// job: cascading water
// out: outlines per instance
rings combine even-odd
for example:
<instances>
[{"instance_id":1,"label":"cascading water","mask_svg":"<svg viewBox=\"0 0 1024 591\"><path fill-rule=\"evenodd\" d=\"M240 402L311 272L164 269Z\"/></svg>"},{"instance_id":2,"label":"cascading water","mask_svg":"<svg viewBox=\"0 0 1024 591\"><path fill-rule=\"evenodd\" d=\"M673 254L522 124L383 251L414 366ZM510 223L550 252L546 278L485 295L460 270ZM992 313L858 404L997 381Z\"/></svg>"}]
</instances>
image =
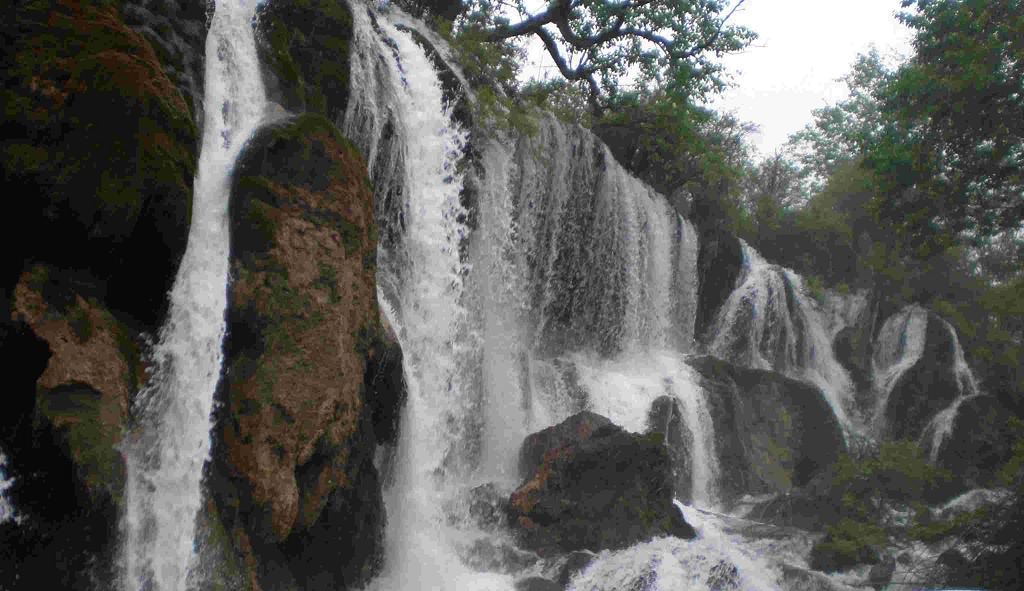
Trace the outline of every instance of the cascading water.
<instances>
[{"instance_id":1,"label":"cascading water","mask_svg":"<svg viewBox=\"0 0 1024 591\"><path fill-rule=\"evenodd\" d=\"M901 376L918 362L924 352L926 331L928 319L926 310L916 305L906 307L886 320L878 334L872 361L873 365L874 385L876 392L876 403L873 420L876 432L880 431L884 421L884 410L890 394Z\"/></svg>"},{"instance_id":2,"label":"cascading water","mask_svg":"<svg viewBox=\"0 0 1024 591\"><path fill-rule=\"evenodd\" d=\"M227 293L229 240L227 207L231 171L242 146L259 124L266 107L253 34L253 21L257 0L234 0L216 5L206 43L205 116L202 146L194 188L193 214L188 244L171 294L168 317L152 354L156 369L145 389L138 395L132 410L136 425L126 444L127 476L125 507L122 519L123 590L184 591L190 582L197 514L202 506L201 475L210 451L211 408L221 369Z\"/></svg>"},{"instance_id":3,"label":"cascading water","mask_svg":"<svg viewBox=\"0 0 1024 591\"><path fill-rule=\"evenodd\" d=\"M941 330L950 341L953 355L952 373L957 388L956 397L948 407L932 416L921 435L922 448L927 449L931 460L936 461L942 446L951 434L955 419L961 405L967 400L980 394L980 389L972 372L965 359L956 331L948 322L928 313L922 306L912 304L905 307L885 321L877 338L873 362L875 379L876 403L873 425L876 433L883 432L886 419L886 408L892 393L903 376L921 360L926 348L930 322L938 322Z\"/></svg>"},{"instance_id":4,"label":"cascading water","mask_svg":"<svg viewBox=\"0 0 1024 591\"><path fill-rule=\"evenodd\" d=\"M854 406L854 386L849 375L835 357L832 347L832 334L826 328L829 324L805 289L802 279L790 270L767 262L753 249L743 242L744 267L736 287L720 310L709 349L712 354L745 366L777 371L791 377L812 383L820 388L846 434L859 432L862 428Z\"/></svg>"},{"instance_id":5,"label":"cascading water","mask_svg":"<svg viewBox=\"0 0 1024 591\"><path fill-rule=\"evenodd\" d=\"M487 482L505 497L519 484L516 462L523 437L586 407L633 431L645 431L652 401L666 395L679 403L692 472L690 496L697 506L715 507L718 460L706 396L684 356L695 348L697 234L692 226L673 211L664 198L628 174L590 132L544 116L534 133L475 137L472 163L462 155L468 137L455 121L430 55L407 30L424 26L393 7L370 9L355 2L351 96L343 128L367 156L381 233L378 273L379 298L402 344L409 397L402 419L393 479L385 494L388 517L385 565L374 589L510 589L514 578L535 572L494 557L512 554L508 532L481 528L469 514L470 489ZM669 578L679 574L714 588L717 571L726 570L742 589L770 589L778 574L740 555L732 556L710 535L704 539L652 541L656 554L663 544L676 561L657 588L672 589ZM651 554L643 545L607 557L629 561L628 553ZM583 574L576 589L607 588L587 586L590 574Z\"/></svg>"}]
</instances>

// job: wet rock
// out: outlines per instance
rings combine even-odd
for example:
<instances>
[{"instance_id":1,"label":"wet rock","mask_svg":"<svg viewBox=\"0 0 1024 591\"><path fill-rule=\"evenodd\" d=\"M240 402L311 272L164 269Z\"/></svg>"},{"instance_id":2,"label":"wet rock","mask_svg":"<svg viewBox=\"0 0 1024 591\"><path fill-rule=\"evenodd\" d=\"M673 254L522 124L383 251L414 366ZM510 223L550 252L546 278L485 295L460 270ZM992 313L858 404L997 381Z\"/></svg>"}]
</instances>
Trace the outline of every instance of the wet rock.
<instances>
[{"instance_id":1,"label":"wet rock","mask_svg":"<svg viewBox=\"0 0 1024 591\"><path fill-rule=\"evenodd\" d=\"M528 437L525 446L535 450L538 440L546 440L548 445L539 464L510 498L509 517L516 534L524 547L537 551L542 556L585 549L593 551L621 548L659 535L669 535L689 539L696 535L672 500L672 472L668 451L658 438L632 434L592 413L578 413L561 424Z\"/></svg>"},{"instance_id":2,"label":"wet rock","mask_svg":"<svg viewBox=\"0 0 1024 591\"><path fill-rule=\"evenodd\" d=\"M720 461L719 488L724 500L731 501L743 495L786 492L807 484L834 462L845 446L841 429L822 393L818 388L771 371L741 368L711 356L703 356L690 359L689 364L701 377L701 383L707 394L716 434L716 451Z\"/></svg>"},{"instance_id":3,"label":"wet rock","mask_svg":"<svg viewBox=\"0 0 1024 591\"><path fill-rule=\"evenodd\" d=\"M384 520L380 481L373 461L378 440L392 438L402 392L389 389L401 388L380 323L375 290L375 232L372 194L366 179L366 167L354 146L323 116L309 114L260 130L240 156L232 186L232 281L229 292L226 374L218 393L219 405L211 483L220 516L249 567L249 575L267 589L281 586L349 588L362 584L379 566Z\"/></svg>"},{"instance_id":4,"label":"wet rock","mask_svg":"<svg viewBox=\"0 0 1024 591\"><path fill-rule=\"evenodd\" d=\"M465 553L466 565L481 572L493 572L509 574L519 573L537 563L539 559L538 554L517 548L509 542L492 538L482 538L474 541Z\"/></svg>"},{"instance_id":5,"label":"wet rock","mask_svg":"<svg viewBox=\"0 0 1024 591\"><path fill-rule=\"evenodd\" d=\"M824 574L787 564L782 564L782 573L781 588L790 591L860 591L860 588L851 587L835 581Z\"/></svg>"},{"instance_id":6,"label":"wet rock","mask_svg":"<svg viewBox=\"0 0 1024 591\"><path fill-rule=\"evenodd\" d=\"M599 428L612 425L611 421L605 417L589 411L583 411L573 415L561 423L526 437L520 449L518 466L520 478L526 478L540 468L549 450L581 442L589 438Z\"/></svg>"},{"instance_id":7,"label":"wet rock","mask_svg":"<svg viewBox=\"0 0 1024 591\"><path fill-rule=\"evenodd\" d=\"M207 8L204 2L192 0L126 0L121 7L121 13L125 23L144 36L150 42L160 59L165 74L175 84L194 114L194 121L199 128L203 124L203 106L205 47L207 27Z\"/></svg>"},{"instance_id":8,"label":"wet rock","mask_svg":"<svg viewBox=\"0 0 1024 591\"><path fill-rule=\"evenodd\" d=\"M890 583L896 570L896 561L893 557L886 556L877 564L871 567L868 574L868 581L869 585L878 591L880 591Z\"/></svg>"},{"instance_id":9,"label":"wet rock","mask_svg":"<svg viewBox=\"0 0 1024 591\"><path fill-rule=\"evenodd\" d=\"M707 333L713 326L719 309L735 288L743 266L743 255L741 243L735 235L710 222L697 224L700 243L697 266L698 272L698 305L695 323L695 334L699 340L711 337ZM701 202L694 202L696 207Z\"/></svg>"},{"instance_id":10,"label":"wet rock","mask_svg":"<svg viewBox=\"0 0 1024 591\"><path fill-rule=\"evenodd\" d=\"M962 481L964 488L981 486L990 481L1012 456L1011 447L1017 436L1009 421L1012 413L994 396L978 396L962 402L953 421L950 435L938 451L937 465L947 469Z\"/></svg>"},{"instance_id":11,"label":"wet rock","mask_svg":"<svg viewBox=\"0 0 1024 591\"><path fill-rule=\"evenodd\" d=\"M930 420L937 414L946 408L963 393L963 387L955 369L956 365L957 341L951 327L934 313L929 310L923 352L919 360L899 377L892 389L885 404L882 437L890 439L919 438Z\"/></svg>"},{"instance_id":12,"label":"wet rock","mask_svg":"<svg viewBox=\"0 0 1024 591\"><path fill-rule=\"evenodd\" d=\"M505 527L508 509L508 498L506 493L498 488L495 483L488 483L474 488L469 491L470 496L468 513L482 529L493 530Z\"/></svg>"},{"instance_id":13,"label":"wet rock","mask_svg":"<svg viewBox=\"0 0 1024 591\"><path fill-rule=\"evenodd\" d=\"M302 2L265 2L260 8L258 17L257 44L268 98L292 114L315 113L324 115L333 123L340 124L344 116L350 92L349 67L349 45L353 32L352 16L346 3L329 0L310 0Z\"/></svg>"},{"instance_id":14,"label":"wet rock","mask_svg":"<svg viewBox=\"0 0 1024 591\"><path fill-rule=\"evenodd\" d=\"M12 320L0 322L0 339L8 385L0 445L8 460L4 472L14 483L6 494L21 520L0 526L0 544L10 550L0 555L0 570L13 589L40 588L92 589L91 579L105 585L113 585L119 506L123 497L125 465L117 448L127 428L129 393L138 387L141 370L138 351L126 327L95 299L82 297L64 273L39 264L22 275L13 291Z\"/></svg>"}]
</instances>

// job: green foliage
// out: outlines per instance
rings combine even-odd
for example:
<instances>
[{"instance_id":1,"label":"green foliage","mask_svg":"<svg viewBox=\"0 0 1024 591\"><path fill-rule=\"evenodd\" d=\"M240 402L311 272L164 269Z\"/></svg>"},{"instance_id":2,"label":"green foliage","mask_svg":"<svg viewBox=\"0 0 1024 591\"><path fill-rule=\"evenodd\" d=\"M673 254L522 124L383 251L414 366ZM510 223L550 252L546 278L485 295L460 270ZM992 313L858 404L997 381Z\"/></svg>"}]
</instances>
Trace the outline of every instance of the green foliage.
<instances>
[{"instance_id":1,"label":"green foliage","mask_svg":"<svg viewBox=\"0 0 1024 591\"><path fill-rule=\"evenodd\" d=\"M879 215L899 229L919 253L931 254L955 242L976 239L1020 227L1024 218L1024 109L1024 93L1020 93L1024 72L1024 5L1018 0L944 2L904 0L903 7L915 6L915 11L900 14L900 20L915 30L913 58L901 67L882 91L884 128L878 141L868 151L868 164L877 172L882 191L878 204Z\"/></svg>"},{"instance_id":2,"label":"green foliage","mask_svg":"<svg viewBox=\"0 0 1024 591\"><path fill-rule=\"evenodd\" d=\"M826 526L826 537L820 542L815 545L812 551L814 555L829 555L835 565L841 567L864 563L873 563L878 561L880 549L884 546L887 540L885 531L877 524L859 521L847 518L834 525Z\"/></svg>"},{"instance_id":3,"label":"green foliage","mask_svg":"<svg viewBox=\"0 0 1024 591\"><path fill-rule=\"evenodd\" d=\"M748 29L728 24L729 17L742 1L730 8L728 3L685 0L655 0L647 2L614 2L606 0L554 0L541 9L530 11L525 1L471 0L468 4L470 12L463 20L469 28L479 29L487 40L497 42L531 35L539 38L565 79L586 84L589 104L595 112L612 102L621 94L638 88L666 93L681 102L693 103L721 90L725 85L721 75L723 67L716 57L743 49L757 36ZM509 12L515 12L515 22L510 21Z\"/></svg>"}]
</instances>

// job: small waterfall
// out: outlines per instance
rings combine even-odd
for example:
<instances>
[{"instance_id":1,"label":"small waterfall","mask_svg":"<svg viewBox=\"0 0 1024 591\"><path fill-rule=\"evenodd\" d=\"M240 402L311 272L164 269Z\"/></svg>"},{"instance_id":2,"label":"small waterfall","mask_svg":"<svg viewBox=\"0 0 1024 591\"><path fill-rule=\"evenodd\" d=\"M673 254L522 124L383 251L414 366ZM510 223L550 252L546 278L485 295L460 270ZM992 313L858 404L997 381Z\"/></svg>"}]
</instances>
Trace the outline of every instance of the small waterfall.
<instances>
[{"instance_id":1,"label":"small waterfall","mask_svg":"<svg viewBox=\"0 0 1024 591\"><path fill-rule=\"evenodd\" d=\"M221 369L227 293L229 246L227 208L231 170L242 147L257 126L266 108L253 34L253 21L257 0L217 2L206 44L206 102L203 141L194 189L193 215L188 244L171 294L169 314L152 354L156 369L144 390L139 393L132 409L135 426L126 443L127 477L125 507L122 519L123 590L182 591L189 585L197 516L203 502L201 484L203 467L210 454L211 408Z\"/></svg>"},{"instance_id":2,"label":"small waterfall","mask_svg":"<svg viewBox=\"0 0 1024 591\"><path fill-rule=\"evenodd\" d=\"M875 380L874 386L877 399L873 420L874 432L881 433L884 427L886 418L885 411L891 395L901 378L922 359L926 348L929 323L933 321L939 322L942 330L952 342L953 356L952 370L958 389L957 396L949 406L932 417L923 430L921 437L922 446L929 451L930 458L935 462L943 444L950 436L956 416L963 402L980 394L980 388L966 361L955 330L948 322L928 313L927 309L911 303L885 321L877 336L873 361Z\"/></svg>"},{"instance_id":3,"label":"small waterfall","mask_svg":"<svg viewBox=\"0 0 1024 591\"><path fill-rule=\"evenodd\" d=\"M925 428L922 434L923 447L929 450L929 457L932 462L936 462L943 445L947 442L952 433L955 420L962 404L971 399L981 395L981 390L973 373L967 363L955 329L946 320L940 320L944 328L950 335L954 345L954 365L953 369L959 389L958 397L945 409L939 412L929 423Z\"/></svg>"},{"instance_id":4,"label":"small waterfall","mask_svg":"<svg viewBox=\"0 0 1024 591\"><path fill-rule=\"evenodd\" d=\"M719 470L714 438L713 423L704 392L699 383L699 379L681 356L668 350L625 358L611 362L594 359L579 358L575 364L580 374L580 383L587 392L591 410L610 418L616 423L633 432L644 432L647 428L647 413L656 399L666 395L679 402L683 414L688 450L691 457L691 483L690 498L693 505L711 509L718 505L716 483Z\"/></svg>"},{"instance_id":5,"label":"small waterfall","mask_svg":"<svg viewBox=\"0 0 1024 591\"><path fill-rule=\"evenodd\" d=\"M900 377L920 359L924 351L926 333L928 318L926 310L916 305L909 305L885 321L876 338L873 359L874 386L876 391L876 403L873 420L876 433L880 431L884 422L884 410L890 394L895 387Z\"/></svg>"},{"instance_id":6,"label":"small waterfall","mask_svg":"<svg viewBox=\"0 0 1024 591\"><path fill-rule=\"evenodd\" d=\"M824 314L805 288L802 278L788 269L769 263L751 247L743 243L744 267L736 288L720 310L709 349L712 354L744 366L776 371L793 378L810 382L819 387L847 435L861 431L861 426L853 405L854 386L849 375L835 357L832 348L832 337L838 329L833 326L835 316Z\"/></svg>"},{"instance_id":7,"label":"small waterfall","mask_svg":"<svg viewBox=\"0 0 1024 591\"><path fill-rule=\"evenodd\" d=\"M2 452L0 452L0 524L17 519L15 512L6 494L7 490L13 485L13 480L8 478L4 469L7 462L7 456Z\"/></svg>"}]
</instances>

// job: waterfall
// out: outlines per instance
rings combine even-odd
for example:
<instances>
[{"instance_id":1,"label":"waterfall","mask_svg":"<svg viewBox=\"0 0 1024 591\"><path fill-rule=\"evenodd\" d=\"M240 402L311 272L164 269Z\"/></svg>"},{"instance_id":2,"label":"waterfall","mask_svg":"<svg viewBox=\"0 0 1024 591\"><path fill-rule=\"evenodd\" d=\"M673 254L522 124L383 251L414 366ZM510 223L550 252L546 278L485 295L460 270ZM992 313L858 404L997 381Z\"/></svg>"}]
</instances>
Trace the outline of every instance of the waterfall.
<instances>
[{"instance_id":1,"label":"waterfall","mask_svg":"<svg viewBox=\"0 0 1024 591\"><path fill-rule=\"evenodd\" d=\"M464 176L457 170L468 136L453 119L435 69L423 48L393 22L407 17L398 11L374 14L354 4L353 93L345 123L345 131L358 142L367 158L376 192L378 224L382 226L378 283L402 347L409 395L402 419L395 480L385 496L388 518L385 571L377 583L382 589L439 589L472 584L475 575L457 559L458 533L448 526L444 507L450 498L448 485L465 473L470 456L466 445L472 398L465 386L463 360L467 357L465 309L462 304L465 268L460 256L460 243L466 234L465 211L460 204Z\"/></svg>"},{"instance_id":2,"label":"waterfall","mask_svg":"<svg viewBox=\"0 0 1024 591\"><path fill-rule=\"evenodd\" d=\"M926 348L930 322L937 322L952 344L953 364L951 369L957 385L957 397L944 409L931 418L923 430L921 436L922 447L927 450L932 461L936 460L942 446L951 434L956 416L963 402L980 394L980 389L974 376L966 361L955 329L946 321L933 315L919 305L912 304L905 307L885 321L877 336L873 364L876 401L873 422L875 433L882 433L886 419L886 408L892 393L902 377L921 360Z\"/></svg>"},{"instance_id":3,"label":"waterfall","mask_svg":"<svg viewBox=\"0 0 1024 591\"><path fill-rule=\"evenodd\" d=\"M206 43L205 116L202 145L194 187L193 212L188 244L170 295L169 314L152 354L156 369L143 391L138 394L132 409L135 426L126 443L127 480L122 524L123 590L183 591L189 585L197 517L203 501L201 487L202 471L210 452L211 408L221 369L227 293L229 244L227 206L231 171L245 141L253 133L265 110L265 101L253 35L253 21L257 0L217 2Z\"/></svg>"},{"instance_id":4,"label":"waterfall","mask_svg":"<svg viewBox=\"0 0 1024 591\"><path fill-rule=\"evenodd\" d=\"M790 270L767 262L759 253L744 242L742 246L744 261L743 270L735 288L719 312L709 349L712 354L744 366L776 371L793 378L810 382L820 388L846 434L859 432L862 428L853 406L854 387L851 378L835 357L832 348L832 338L837 330L834 316L829 320L807 291L801 278Z\"/></svg>"},{"instance_id":5,"label":"waterfall","mask_svg":"<svg viewBox=\"0 0 1024 591\"><path fill-rule=\"evenodd\" d=\"M873 420L875 431L879 433L884 423L884 411L889 397L901 376L917 363L924 351L928 318L926 310L917 305L909 305L885 321L876 338L875 350L872 360L876 401Z\"/></svg>"}]
</instances>

